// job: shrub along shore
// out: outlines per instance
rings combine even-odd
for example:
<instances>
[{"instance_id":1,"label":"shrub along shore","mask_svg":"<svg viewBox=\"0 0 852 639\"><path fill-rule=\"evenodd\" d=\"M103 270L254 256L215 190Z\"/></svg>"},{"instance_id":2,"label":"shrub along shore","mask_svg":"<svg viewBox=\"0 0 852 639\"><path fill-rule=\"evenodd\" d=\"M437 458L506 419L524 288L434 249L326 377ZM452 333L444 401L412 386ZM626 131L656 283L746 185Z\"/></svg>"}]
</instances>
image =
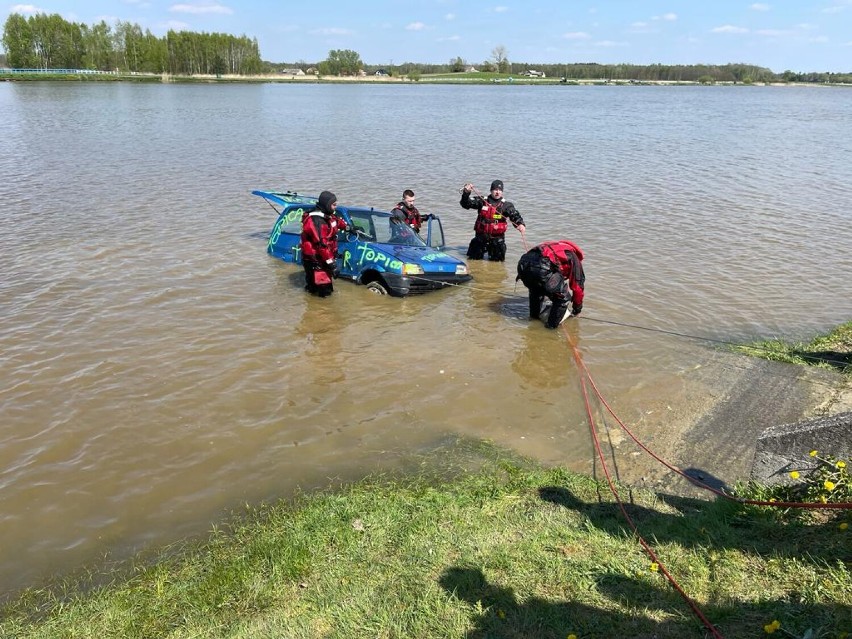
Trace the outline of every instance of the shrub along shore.
<instances>
[{"instance_id":1,"label":"shrub along shore","mask_svg":"<svg viewBox=\"0 0 852 639\"><path fill-rule=\"evenodd\" d=\"M14 81L18 82L37 81L120 82L155 83L282 83L305 84L333 83L398 84L405 83L436 84L506 84L552 86L590 86L597 85L620 86L686 86L707 85L740 86L744 85L769 86L852 87L852 85L839 82L825 83L801 82L738 82L651 80L563 78L549 77L545 78L487 72L475 72L426 74L418 75L414 78L405 76L333 76L273 74L243 75L176 75L170 74L89 72L83 73L61 72L10 72L0 69L0 81Z\"/></svg>"}]
</instances>

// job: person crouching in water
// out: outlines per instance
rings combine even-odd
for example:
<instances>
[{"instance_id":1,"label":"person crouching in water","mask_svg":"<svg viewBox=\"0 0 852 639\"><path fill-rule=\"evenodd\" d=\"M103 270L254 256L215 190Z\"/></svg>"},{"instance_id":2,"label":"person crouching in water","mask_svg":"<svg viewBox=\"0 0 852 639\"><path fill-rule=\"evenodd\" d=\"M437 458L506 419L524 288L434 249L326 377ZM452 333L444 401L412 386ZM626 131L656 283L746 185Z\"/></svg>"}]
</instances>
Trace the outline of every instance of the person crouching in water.
<instances>
[{"instance_id":1,"label":"person crouching in water","mask_svg":"<svg viewBox=\"0 0 852 639\"><path fill-rule=\"evenodd\" d=\"M324 298L333 292L333 279L335 275L337 251L337 232L347 228L346 222L336 214L337 198L331 191L323 191L319 196L316 208L310 209L302 215L301 251L306 280L305 290Z\"/></svg>"},{"instance_id":2,"label":"person crouching in water","mask_svg":"<svg viewBox=\"0 0 852 639\"><path fill-rule=\"evenodd\" d=\"M531 249L520 258L517 268L518 272L516 280L520 279L529 290L529 312L531 320L539 317L545 297L552 302L546 324L547 328L556 329L567 316L568 304L572 303L572 315L579 315L583 307L585 277L582 262L584 258L582 250L575 244L567 240L557 240L543 243Z\"/></svg>"},{"instance_id":3,"label":"person crouching in water","mask_svg":"<svg viewBox=\"0 0 852 639\"><path fill-rule=\"evenodd\" d=\"M462 189L460 204L464 209L477 209L478 212L474 228L475 236L470 242L467 252L467 257L471 259L482 259L487 251L491 261L504 261L506 252L505 237L505 232L508 228L507 219L523 234L525 230L524 220L512 203L503 198L503 182L495 179L491 184L490 194L484 199L480 196L470 196L474 186L469 183L465 184Z\"/></svg>"}]
</instances>

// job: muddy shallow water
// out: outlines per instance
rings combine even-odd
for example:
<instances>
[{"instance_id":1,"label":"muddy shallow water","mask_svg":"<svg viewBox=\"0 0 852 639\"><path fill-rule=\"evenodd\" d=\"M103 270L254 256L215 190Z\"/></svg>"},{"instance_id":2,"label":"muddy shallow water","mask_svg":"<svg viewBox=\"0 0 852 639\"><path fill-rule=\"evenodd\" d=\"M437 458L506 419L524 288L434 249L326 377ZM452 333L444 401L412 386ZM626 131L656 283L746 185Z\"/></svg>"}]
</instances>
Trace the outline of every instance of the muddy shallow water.
<instances>
[{"instance_id":1,"label":"muddy shallow water","mask_svg":"<svg viewBox=\"0 0 852 639\"><path fill-rule=\"evenodd\" d=\"M673 462L730 480L750 464L747 443L764 424L793 420L816 407L835 382L831 376L753 361L721 351L719 343L674 334L734 342L774 336L802 340L849 319L852 230L849 217L852 141L834 134L852 123L852 105L845 92L779 88L311 86L72 86L59 82L0 85L0 174L0 362L0 526L0 580L6 593L106 556L115 557L205 531L234 507L405 464L453 437L485 438L546 463L594 470L586 416L568 337L527 319L525 291L514 284L515 263L523 250L520 236L509 234L507 263L475 262L471 285L403 300L368 295L363 288L340 282L334 297L322 301L303 294L300 270L265 256L265 237L275 217L251 189L288 187L309 193L331 188L343 202L392 207L405 187L415 189L421 211L440 214L454 254L463 255L474 220L458 206L458 188L467 180L483 188L498 176L527 223L529 243L567 236L586 250L587 300L583 316L565 327L619 417ZM664 475L635 456L610 418L607 444L620 453L619 472L624 478L661 483Z\"/></svg>"}]
</instances>

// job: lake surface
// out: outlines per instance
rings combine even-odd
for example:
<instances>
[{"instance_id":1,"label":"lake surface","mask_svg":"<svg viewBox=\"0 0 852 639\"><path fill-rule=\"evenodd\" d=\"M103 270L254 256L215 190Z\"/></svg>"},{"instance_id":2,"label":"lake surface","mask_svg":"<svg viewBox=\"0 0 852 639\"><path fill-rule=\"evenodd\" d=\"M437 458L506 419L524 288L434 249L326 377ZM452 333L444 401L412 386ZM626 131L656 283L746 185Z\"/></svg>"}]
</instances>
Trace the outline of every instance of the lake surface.
<instances>
[{"instance_id":1,"label":"lake surface","mask_svg":"<svg viewBox=\"0 0 852 639\"><path fill-rule=\"evenodd\" d=\"M646 87L178 85L43 83L0 83L0 595L91 564L206 532L236 508L376 471L408 467L453 437L485 438L546 463L591 469L591 448L576 370L564 335L527 320L525 288L514 286L515 263L524 250L518 233L509 233L507 263L473 262L471 285L404 300L373 296L343 281L332 298L320 301L303 293L301 270L267 257L264 240L276 216L251 189L333 190L341 202L392 208L405 188L414 188L421 211L441 215L452 253L462 255L472 234L473 214L458 207L458 189L469 180L482 192L497 177L526 221L528 242L568 237L586 250L587 296L584 313L568 327L610 403L637 432L684 467L696 461L678 457L677 439L748 373L747 359L722 353L705 342L627 325L727 341L779 337L802 341L852 318L852 90L806 87Z\"/></svg>"}]
</instances>

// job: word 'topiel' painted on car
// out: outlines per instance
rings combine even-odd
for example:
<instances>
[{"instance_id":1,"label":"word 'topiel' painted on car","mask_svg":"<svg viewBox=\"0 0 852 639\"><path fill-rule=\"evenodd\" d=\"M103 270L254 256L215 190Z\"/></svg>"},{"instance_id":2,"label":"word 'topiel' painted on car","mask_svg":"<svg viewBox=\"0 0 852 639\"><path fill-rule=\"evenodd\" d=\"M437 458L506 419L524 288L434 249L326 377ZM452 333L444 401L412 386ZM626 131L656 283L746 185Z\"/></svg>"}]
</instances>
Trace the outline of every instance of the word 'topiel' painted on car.
<instances>
[{"instance_id":1,"label":"word 'topiel' painted on car","mask_svg":"<svg viewBox=\"0 0 852 639\"><path fill-rule=\"evenodd\" d=\"M464 283L472 279L466 263L460 259L442 251L445 245L442 225L439 217L431 213L422 230L423 234L416 233L388 211L377 210L373 207L339 205L336 213L346 221L347 230L339 232L336 271L339 278L349 280L364 286L374 293L403 297L410 294L436 290ZM284 262L302 264L301 237L303 216L316 208L318 198L287 191L270 191L254 190L253 194L262 197L279 214L268 237L267 253Z\"/></svg>"}]
</instances>

